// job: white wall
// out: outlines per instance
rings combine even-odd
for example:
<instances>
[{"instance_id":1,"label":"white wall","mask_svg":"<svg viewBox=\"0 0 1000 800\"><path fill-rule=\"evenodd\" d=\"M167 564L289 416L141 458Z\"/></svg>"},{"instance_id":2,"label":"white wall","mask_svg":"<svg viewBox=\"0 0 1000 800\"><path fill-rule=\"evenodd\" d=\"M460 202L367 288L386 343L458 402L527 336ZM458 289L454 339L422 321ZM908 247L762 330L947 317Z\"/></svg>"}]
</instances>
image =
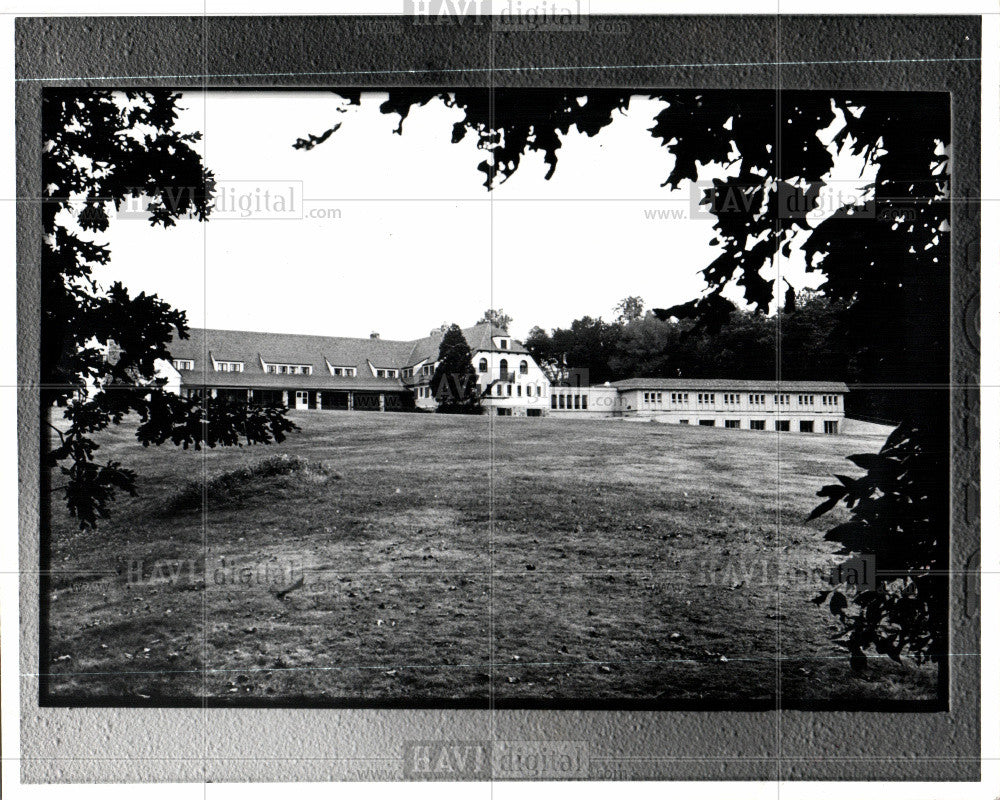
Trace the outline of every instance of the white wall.
<instances>
[{"instance_id":1,"label":"white wall","mask_svg":"<svg viewBox=\"0 0 1000 800\"><path fill-rule=\"evenodd\" d=\"M500 361L506 359L509 372L514 374L513 383L500 382L491 387L489 395L483 395L483 405L489 407L510 408L514 414L523 414L528 409L539 408L545 415L549 407L550 382L544 373L530 355L500 351L485 351L477 350L473 355L472 361L481 393L493 381L500 381ZM519 365L522 360L526 361L528 366L527 374L521 375ZM479 372L480 360L485 358L487 362L487 371L483 373ZM502 387L503 396L496 396L497 386ZM533 395L527 396L527 389L530 385ZM512 393L507 397L507 386ZM518 397L518 386L521 393Z\"/></svg>"},{"instance_id":2,"label":"white wall","mask_svg":"<svg viewBox=\"0 0 1000 800\"><path fill-rule=\"evenodd\" d=\"M171 362L163 359L159 359L154 362L155 372L157 378L165 378L167 383L163 386L164 390L176 394L180 394L181 380L181 376L179 371L175 369Z\"/></svg>"},{"instance_id":3,"label":"white wall","mask_svg":"<svg viewBox=\"0 0 1000 800\"><path fill-rule=\"evenodd\" d=\"M652 418L662 422L677 424L686 419L690 425L698 425L699 420L714 420L717 427L724 427L726 420L739 420L741 429L749 429L751 420L765 420L765 430L775 431L775 419L788 420L790 432L800 432L800 421L813 421L815 433L824 433L824 420L833 420L838 422L838 434L845 431L843 395L838 395L838 403L834 405L823 405L822 394L814 394L814 404L798 404L798 392L787 392L790 402L786 404L775 404L773 393L753 393L764 394L764 404L749 404L747 392L740 392L740 402L726 404L724 400L725 392L715 392L715 402L710 404L697 402L698 391L687 391L688 403L670 403L671 391L653 390L661 395L661 402L647 403L644 398L646 390L629 390L621 393L622 408L625 415Z\"/></svg>"}]
</instances>

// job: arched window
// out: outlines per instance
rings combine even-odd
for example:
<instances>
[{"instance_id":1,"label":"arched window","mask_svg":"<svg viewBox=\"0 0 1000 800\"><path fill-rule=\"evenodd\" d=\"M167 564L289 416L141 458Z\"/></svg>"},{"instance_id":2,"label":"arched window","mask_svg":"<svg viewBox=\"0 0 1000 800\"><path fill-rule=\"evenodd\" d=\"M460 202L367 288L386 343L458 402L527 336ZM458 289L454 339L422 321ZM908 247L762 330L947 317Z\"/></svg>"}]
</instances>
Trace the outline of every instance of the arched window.
<instances>
[{"instance_id":1,"label":"arched window","mask_svg":"<svg viewBox=\"0 0 1000 800\"><path fill-rule=\"evenodd\" d=\"M480 373L485 373L488 368L487 360L485 358L481 358L479 362L478 368Z\"/></svg>"},{"instance_id":2,"label":"arched window","mask_svg":"<svg viewBox=\"0 0 1000 800\"><path fill-rule=\"evenodd\" d=\"M521 375L528 375L528 364L526 360L521 360L519 366L519 370Z\"/></svg>"},{"instance_id":3,"label":"arched window","mask_svg":"<svg viewBox=\"0 0 1000 800\"><path fill-rule=\"evenodd\" d=\"M501 375L505 375L508 370L508 363L506 359L500 359L499 366Z\"/></svg>"}]
</instances>

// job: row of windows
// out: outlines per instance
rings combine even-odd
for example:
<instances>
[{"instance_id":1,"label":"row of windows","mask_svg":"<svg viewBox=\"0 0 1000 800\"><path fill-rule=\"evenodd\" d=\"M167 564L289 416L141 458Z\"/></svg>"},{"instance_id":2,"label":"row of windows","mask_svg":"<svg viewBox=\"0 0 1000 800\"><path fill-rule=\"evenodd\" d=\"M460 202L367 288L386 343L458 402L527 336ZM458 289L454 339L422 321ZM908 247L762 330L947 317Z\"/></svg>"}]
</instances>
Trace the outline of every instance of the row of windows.
<instances>
[{"instance_id":1,"label":"row of windows","mask_svg":"<svg viewBox=\"0 0 1000 800\"><path fill-rule=\"evenodd\" d=\"M328 365L331 373L333 376L342 377L356 377L356 367L347 367Z\"/></svg>"},{"instance_id":2,"label":"row of windows","mask_svg":"<svg viewBox=\"0 0 1000 800\"><path fill-rule=\"evenodd\" d=\"M215 361L215 370L222 372L243 372L244 362L232 361Z\"/></svg>"},{"instance_id":3,"label":"row of windows","mask_svg":"<svg viewBox=\"0 0 1000 800\"><path fill-rule=\"evenodd\" d=\"M663 402L663 392L643 392L643 402L647 404L659 404ZM723 393L723 405L740 405L743 401L743 395L739 393ZM766 406L766 395L761 393L751 393L746 396L747 404L752 405ZM682 392L670 392L670 404L688 404L690 394ZM716 393L697 393L697 403L703 405L714 404L716 400ZM774 394L773 399L774 404L780 406L791 405L791 396L787 394ZM839 395L822 395L822 404L828 406L840 406ZM798 405L803 406L811 406L815 404L815 395L798 395Z\"/></svg>"},{"instance_id":4,"label":"row of windows","mask_svg":"<svg viewBox=\"0 0 1000 800\"><path fill-rule=\"evenodd\" d=\"M172 363L175 369L180 370L194 370L194 361L186 359L173 359Z\"/></svg>"},{"instance_id":5,"label":"row of windows","mask_svg":"<svg viewBox=\"0 0 1000 800\"><path fill-rule=\"evenodd\" d=\"M481 373L486 373L489 368L487 358L480 358L478 365L478 371ZM522 375L528 375L528 362L525 360L521 360L519 364L519 373ZM503 374L508 373L508 363L507 359L501 359L499 365L500 373Z\"/></svg>"},{"instance_id":6,"label":"row of windows","mask_svg":"<svg viewBox=\"0 0 1000 800\"><path fill-rule=\"evenodd\" d=\"M575 410L588 410L588 395L584 394L560 394L552 394L550 404L552 409Z\"/></svg>"},{"instance_id":7,"label":"row of windows","mask_svg":"<svg viewBox=\"0 0 1000 800\"><path fill-rule=\"evenodd\" d=\"M374 370L376 378L399 378L399 369L375 368Z\"/></svg>"},{"instance_id":8,"label":"row of windows","mask_svg":"<svg viewBox=\"0 0 1000 800\"><path fill-rule=\"evenodd\" d=\"M522 384L515 384L495 384L493 394L498 397L506 396L509 397L515 396L520 397L524 396L531 397L536 395L535 390L537 389L537 396L541 397L543 392L542 386L536 387L530 384L525 384L522 391Z\"/></svg>"},{"instance_id":9,"label":"row of windows","mask_svg":"<svg viewBox=\"0 0 1000 800\"><path fill-rule=\"evenodd\" d=\"M825 420L823 424L823 433L828 434L838 434L838 422L834 420ZM811 433L815 431L814 420L800 420L798 430L804 433ZM774 431L785 432L790 432L790 420L774 420ZM766 420L749 420L749 430L766 430ZM741 429L741 420L724 420L724 427L728 429ZM700 426L715 427L716 421L712 419L700 419L697 424ZM683 425L691 424L689 419L682 419L678 422Z\"/></svg>"},{"instance_id":10,"label":"row of windows","mask_svg":"<svg viewBox=\"0 0 1000 800\"><path fill-rule=\"evenodd\" d=\"M266 364L266 372L270 374L312 375L312 366L308 365L286 364Z\"/></svg>"}]
</instances>

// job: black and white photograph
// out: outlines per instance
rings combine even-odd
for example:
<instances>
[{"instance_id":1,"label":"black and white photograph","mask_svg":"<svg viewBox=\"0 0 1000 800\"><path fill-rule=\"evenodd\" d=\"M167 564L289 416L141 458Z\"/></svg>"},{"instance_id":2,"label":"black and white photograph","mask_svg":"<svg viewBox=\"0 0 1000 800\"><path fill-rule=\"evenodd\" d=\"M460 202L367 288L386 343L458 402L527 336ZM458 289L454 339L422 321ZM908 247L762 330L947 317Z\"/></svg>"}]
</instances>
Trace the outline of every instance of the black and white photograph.
<instances>
[{"instance_id":1,"label":"black and white photograph","mask_svg":"<svg viewBox=\"0 0 1000 800\"><path fill-rule=\"evenodd\" d=\"M783 714L856 715L841 736L882 717L918 727L965 706L967 670L978 670L979 546L978 375L979 331L978 201L968 197L969 142L978 167L978 135L948 89L925 82L721 80L702 69L703 83L566 71L523 81L491 64L488 72L315 72L300 86L263 71L207 83L181 72L30 84L37 212L19 242L31 242L34 317L18 289L21 436L19 468L23 572L37 575L21 631L23 703L84 721L92 710L146 726L149 714L188 709L262 723L282 709L305 721L334 710L576 714L578 736L481 731L477 742L411 734L389 755L402 780L633 780L661 776L660 767L602 757L597 713L759 715L779 747ZM476 29L460 16L453 31L416 3L416 22L459 44ZM588 36L639 36L641 22L607 17ZM979 61L979 42L964 36L950 56L928 51L924 61ZM353 22L356 36L388 30L388 17ZM750 762L717 779L753 778ZM503 13L488 34L503 43ZM354 779L386 779L360 765Z\"/></svg>"},{"instance_id":2,"label":"black and white photograph","mask_svg":"<svg viewBox=\"0 0 1000 800\"><path fill-rule=\"evenodd\" d=\"M160 89L47 93L43 100L43 183L53 200L44 207L42 363L50 447L46 453L50 575L44 621L47 701L419 704L750 706L938 702L946 641L948 453L948 365L949 221L948 98L935 94L717 91L427 90L190 93Z\"/></svg>"}]
</instances>

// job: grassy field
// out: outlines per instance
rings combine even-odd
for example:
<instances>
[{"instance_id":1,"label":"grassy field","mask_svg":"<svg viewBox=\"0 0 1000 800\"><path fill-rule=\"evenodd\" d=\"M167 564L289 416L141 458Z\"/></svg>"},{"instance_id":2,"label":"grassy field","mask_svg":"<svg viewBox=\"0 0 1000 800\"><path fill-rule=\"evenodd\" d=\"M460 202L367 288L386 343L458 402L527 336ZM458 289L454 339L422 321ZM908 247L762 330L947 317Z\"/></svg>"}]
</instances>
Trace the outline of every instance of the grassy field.
<instances>
[{"instance_id":1,"label":"grassy field","mask_svg":"<svg viewBox=\"0 0 1000 800\"><path fill-rule=\"evenodd\" d=\"M803 522L832 471L854 474L844 455L878 449L880 437L787 435L600 419L527 419L337 412L293 412L301 430L282 445L201 452L139 447L129 426L106 435L99 457L118 459L140 472L140 497L123 499L97 532L81 532L57 499L53 504L48 658L51 700L194 702L206 697L224 701L438 701L561 702L728 703L781 700L787 704L935 698L936 671L874 658L864 673L851 673L844 652L829 641L832 617L806 601L824 587L818 574L834 563L834 548L822 538L837 516Z\"/></svg>"}]
</instances>

